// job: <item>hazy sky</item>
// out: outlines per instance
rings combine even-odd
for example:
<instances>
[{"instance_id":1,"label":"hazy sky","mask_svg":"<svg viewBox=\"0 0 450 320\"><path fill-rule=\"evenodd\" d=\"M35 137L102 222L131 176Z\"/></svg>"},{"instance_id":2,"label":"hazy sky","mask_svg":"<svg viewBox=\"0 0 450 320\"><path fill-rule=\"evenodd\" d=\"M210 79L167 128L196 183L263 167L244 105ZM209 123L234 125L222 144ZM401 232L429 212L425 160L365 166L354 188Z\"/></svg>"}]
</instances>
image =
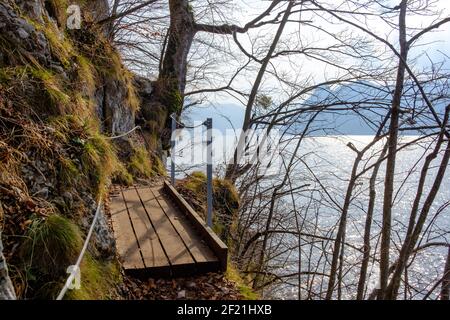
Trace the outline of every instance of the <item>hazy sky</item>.
<instances>
[{"instance_id":1,"label":"hazy sky","mask_svg":"<svg viewBox=\"0 0 450 320\"><path fill-rule=\"evenodd\" d=\"M286 74L288 79L309 79L313 82L318 82L328 78L336 77L344 72L322 62L300 55L290 58L276 58L270 68L280 73ZM445 55L450 54L450 23L422 38L418 45L410 54L411 59L421 56L416 65L425 66L429 64L428 59L424 54L425 53L435 61L441 61L446 59ZM318 31L313 27L295 22L287 24L278 48L299 48L303 46L327 47L335 41L323 32ZM269 6L270 2L262 0L237 0L230 3L229 9L223 16L212 11L216 23L231 20L238 24L243 25L252 19ZM307 14L300 16L297 12L291 19L310 20L328 31L337 32L346 30L356 36L364 34L354 28L331 20L328 14L323 16ZM260 45L271 40L278 27L271 25L238 36L239 40L248 51L252 51L252 42ZM390 26L375 15L373 18L359 18L358 25L366 24L372 32L396 44L398 33ZM436 17L427 16L423 15L409 15L407 19L408 26L422 28L431 24ZM255 80L257 67L255 63L253 71L244 73L236 79L235 86L249 89ZM266 76L262 89L272 93L277 96L282 95L286 88L269 76ZM440 17L448 17L450 13L450 0L445 0L431 1L434 10L442 12ZM231 75L245 59L241 61L228 61L219 67L219 73ZM223 42L234 50L239 51L228 36L215 36L217 43ZM235 103L238 101L226 95L214 95L212 100L223 102ZM384 45L378 42L374 42L374 50L381 52L386 51L390 53ZM346 58L341 64L350 66L361 62ZM320 3L331 3L336 6L336 0L327 0ZM254 53L259 57L264 56L264 50L260 50L262 54ZM349 8L343 4L340 9L344 10ZM392 0L392 7L399 3Z\"/></svg>"}]
</instances>

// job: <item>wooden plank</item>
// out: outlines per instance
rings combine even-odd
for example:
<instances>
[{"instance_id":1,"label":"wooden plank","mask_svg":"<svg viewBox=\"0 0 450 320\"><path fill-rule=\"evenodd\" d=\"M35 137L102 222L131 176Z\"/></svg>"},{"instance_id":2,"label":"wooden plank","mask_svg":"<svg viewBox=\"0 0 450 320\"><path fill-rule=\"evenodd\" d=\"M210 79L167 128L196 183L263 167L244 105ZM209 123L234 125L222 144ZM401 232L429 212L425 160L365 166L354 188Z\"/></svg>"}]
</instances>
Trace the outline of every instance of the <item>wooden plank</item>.
<instances>
[{"instance_id":1,"label":"wooden plank","mask_svg":"<svg viewBox=\"0 0 450 320\"><path fill-rule=\"evenodd\" d=\"M144 263L146 268L155 268L169 266L168 260L164 252L157 235L154 230L143 206L140 197L135 188L131 188L124 191L124 197L126 201L132 222L135 230L136 238L135 240L139 245Z\"/></svg>"},{"instance_id":2,"label":"wooden plank","mask_svg":"<svg viewBox=\"0 0 450 320\"><path fill-rule=\"evenodd\" d=\"M173 271L175 266L183 266L187 272L190 269L195 269L195 263L186 247L184 245L181 239L165 215L164 212L149 189L137 189L138 193L152 222L157 234L168 257Z\"/></svg>"},{"instance_id":3,"label":"wooden plank","mask_svg":"<svg viewBox=\"0 0 450 320\"><path fill-rule=\"evenodd\" d=\"M139 248L135 238L134 230L129 217L126 205L124 201L122 192L121 192L115 196L111 197L111 202L110 206L112 223L116 241L116 245L118 253L121 258L124 269L142 269L145 267L143 263Z\"/></svg>"},{"instance_id":4,"label":"wooden plank","mask_svg":"<svg viewBox=\"0 0 450 320\"><path fill-rule=\"evenodd\" d=\"M205 244L197 233L193 230L192 226L184 215L179 213L173 204L167 201L162 191L162 186L157 188L150 188L169 220L177 231L196 262L196 263L217 262L218 258L213 253Z\"/></svg>"},{"instance_id":5,"label":"wooden plank","mask_svg":"<svg viewBox=\"0 0 450 320\"><path fill-rule=\"evenodd\" d=\"M228 248L223 242L213 231L206 223L176 190L173 186L166 181L164 181L164 190L168 193L178 206L186 215L191 222L199 233L203 239L217 256L219 258L221 269L222 271L226 271L227 265Z\"/></svg>"}]
</instances>

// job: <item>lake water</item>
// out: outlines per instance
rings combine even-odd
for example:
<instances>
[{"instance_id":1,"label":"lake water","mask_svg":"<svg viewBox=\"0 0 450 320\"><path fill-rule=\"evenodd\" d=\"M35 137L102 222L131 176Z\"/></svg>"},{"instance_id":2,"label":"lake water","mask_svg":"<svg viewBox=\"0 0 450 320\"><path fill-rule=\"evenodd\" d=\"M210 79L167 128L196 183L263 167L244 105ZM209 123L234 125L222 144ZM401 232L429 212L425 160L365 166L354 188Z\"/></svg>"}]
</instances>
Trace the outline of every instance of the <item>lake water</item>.
<instances>
[{"instance_id":1,"label":"lake water","mask_svg":"<svg viewBox=\"0 0 450 320\"><path fill-rule=\"evenodd\" d=\"M298 162L291 176L291 183L298 186L306 184L311 185L295 197L295 204L300 214L299 222L303 224L305 231L322 235L332 236L337 222L340 216L340 211L336 204L342 204L356 153L346 146L350 141L359 151L374 138L370 136L329 136L325 137L305 138L300 146L298 154L302 160ZM429 153L432 142L428 137L401 150L397 156L395 187L396 191L392 219L392 239L394 243L391 260L395 260L397 252L394 246L400 244L409 216L416 190L420 170L424 160L424 152ZM436 280L442 275L448 248L438 246L429 248L419 253L411 266L408 276L414 287L410 289L412 298L421 298L426 290L431 288ZM421 244L450 241L450 209L444 205L450 201L450 177L448 170L429 214L429 221L440 211L433 224L420 240ZM347 230L347 242L357 247L361 247L367 208L369 172L358 181L350 208ZM188 171L205 169L206 151L202 140L193 141L186 135L177 144L176 158L177 168ZM289 250L290 246L295 247L297 237L283 238L285 253L273 262L273 272L281 275L298 272L298 249ZM377 198L372 231L374 248L379 240L376 236L380 230L382 201L385 168L382 164L377 181ZM214 140L214 162L216 171L220 171L226 159L230 159L235 139L228 140L219 138ZM301 255L302 271L307 271L308 263L310 268L316 268L315 264L321 265L325 262L320 259L323 248L315 246L303 246ZM297 280L293 278L287 283L273 287L266 292L268 298L297 298ZM344 298L354 298L359 268L345 267L345 281L348 286L343 292ZM293 229L294 216L289 213L292 208L292 201L290 197L281 201L286 217L277 228ZM373 163L380 151L383 144L379 143L364 156L359 168L363 168ZM282 145L276 150L283 161L288 161L296 143L290 140ZM345 265L357 264L361 259L361 253L346 246ZM372 290L378 283L378 266L376 262L369 270L368 291ZM423 198L428 195L429 187L435 176L440 157L432 162L433 167L429 172ZM283 175L282 164L277 163L268 181L277 182ZM401 139L401 145L418 139L418 137L408 136ZM306 285L308 276L301 278ZM275 268L282 262L284 268ZM322 187L326 189L328 196L323 192ZM176 175L183 176L181 171ZM280 240L275 237L273 241Z\"/></svg>"}]
</instances>

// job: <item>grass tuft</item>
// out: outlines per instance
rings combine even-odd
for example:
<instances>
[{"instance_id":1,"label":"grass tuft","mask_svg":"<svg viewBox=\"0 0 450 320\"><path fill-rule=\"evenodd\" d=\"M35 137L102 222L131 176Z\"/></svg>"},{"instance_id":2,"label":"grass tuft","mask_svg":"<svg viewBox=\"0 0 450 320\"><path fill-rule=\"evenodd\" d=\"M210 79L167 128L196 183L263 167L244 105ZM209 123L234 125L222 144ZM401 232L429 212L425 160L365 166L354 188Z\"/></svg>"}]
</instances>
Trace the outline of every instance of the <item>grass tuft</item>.
<instances>
[{"instance_id":1,"label":"grass tuft","mask_svg":"<svg viewBox=\"0 0 450 320\"><path fill-rule=\"evenodd\" d=\"M56 214L52 214L47 217L34 217L26 234L26 239L23 243L21 249L21 256L28 266L30 272L42 275L64 275L66 271L67 266L74 264L82 247L82 240L79 228L72 222L66 218Z\"/></svg>"},{"instance_id":2,"label":"grass tuft","mask_svg":"<svg viewBox=\"0 0 450 320\"><path fill-rule=\"evenodd\" d=\"M145 178L149 178L153 176L152 163L151 159L147 150L143 147L136 147L131 157L128 165L128 169L131 174L137 177Z\"/></svg>"}]
</instances>

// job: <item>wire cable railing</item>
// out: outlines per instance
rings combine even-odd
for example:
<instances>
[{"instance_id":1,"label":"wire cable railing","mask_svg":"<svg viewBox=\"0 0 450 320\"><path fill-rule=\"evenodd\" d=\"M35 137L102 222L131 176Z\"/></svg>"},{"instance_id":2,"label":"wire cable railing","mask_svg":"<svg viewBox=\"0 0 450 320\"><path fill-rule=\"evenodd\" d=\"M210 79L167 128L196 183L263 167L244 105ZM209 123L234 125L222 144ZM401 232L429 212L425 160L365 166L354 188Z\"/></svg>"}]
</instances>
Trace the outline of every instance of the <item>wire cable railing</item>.
<instances>
[{"instance_id":1,"label":"wire cable railing","mask_svg":"<svg viewBox=\"0 0 450 320\"><path fill-rule=\"evenodd\" d=\"M68 271L70 273L63 287L57 296L56 300L62 300L66 294L69 289L73 286L73 282L80 276L80 266L86 251L95 228L96 223L98 220L99 214L101 210L103 199L100 197L98 201L97 208L81 251L78 257L75 265L69 266ZM135 126L134 128L127 132L116 136L106 137L106 139L111 140L118 139L126 136L132 133L137 130L142 130L141 126Z\"/></svg>"},{"instance_id":2,"label":"wire cable railing","mask_svg":"<svg viewBox=\"0 0 450 320\"><path fill-rule=\"evenodd\" d=\"M97 208L84 243L81 251L77 259L76 264L68 267L68 271L69 275L63 287L55 300L62 300L69 289L73 286L73 281L80 277L80 266L87 249L100 213L103 201L101 195L97 202ZM173 113L171 116L172 122L172 131L176 130L178 124L178 128L194 129L202 126L206 126L208 130L208 134L207 147L210 157L212 153L211 145L212 141L211 131L212 127L212 119L208 119L199 125L193 126L188 126L178 121ZM209 226L212 226L212 160L208 158L207 169L207 197L208 201L207 205L208 217L207 222ZM127 132L114 136L106 137L106 139L111 140L122 138L129 135L137 130L140 132L148 151L155 156L159 156L152 150L150 143L145 136L141 126L136 126ZM174 184L174 177L176 164L171 154L172 170L172 184ZM172 151L174 151L175 144L173 136L172 139ZM192 176L190 175L185 172L185 175Z\"/></svg>"}]
</instances>

